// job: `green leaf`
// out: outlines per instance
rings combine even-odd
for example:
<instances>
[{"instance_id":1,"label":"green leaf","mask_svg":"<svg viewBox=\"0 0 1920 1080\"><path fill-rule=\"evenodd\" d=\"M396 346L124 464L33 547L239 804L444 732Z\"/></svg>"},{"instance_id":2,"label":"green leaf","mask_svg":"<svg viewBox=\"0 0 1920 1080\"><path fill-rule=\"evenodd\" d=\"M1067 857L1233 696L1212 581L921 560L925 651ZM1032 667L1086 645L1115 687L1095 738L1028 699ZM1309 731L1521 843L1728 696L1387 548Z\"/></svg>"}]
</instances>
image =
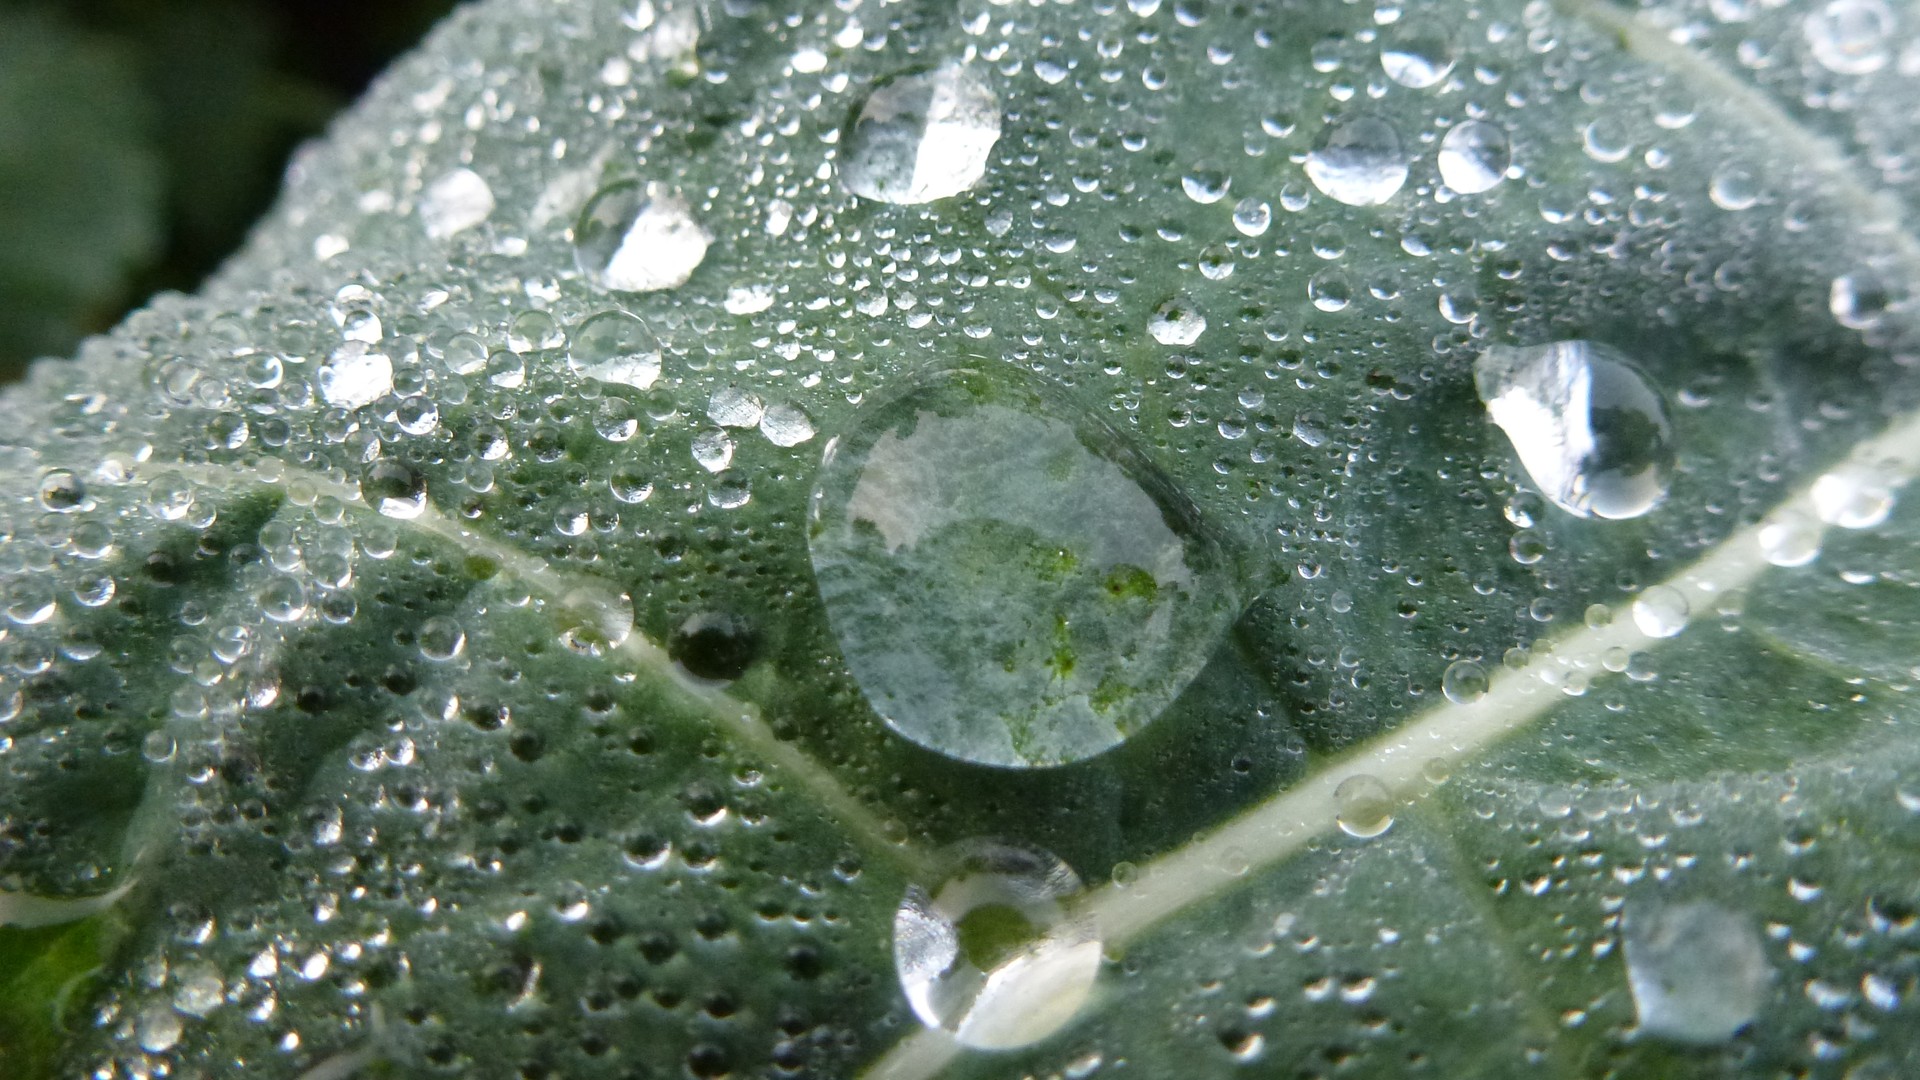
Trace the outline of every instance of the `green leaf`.
<instances>
[{"instance_id":1,"label":"green leaf","mask_svg":"<svg viewBox=\"0 0 1920 1080\"><path fill-rule=\"evenodd\" d=\"M127 927L57 1051L31 997L0 998L0 1032L24 1031L31 1075L492 1076L1569 1075L1894 1075L1913 1057L1920 830L1913 604L1919 514L1899 491L1920 463L1920 407L1903 101L1914 95L1899 13L1872 0L1813 6L1162 4L631 5L492 2L463 9L293 169L280 207L199 297L166 296L0 401L5 416L0 923L111 913ZM1493 421L1474 376L1490 347L1507 367L1561 341L1559 356L1621 358L1579 422L1610 469L1660 468L1658 505L1609 521L1540 462L1560 387L1533 386ZM1050 760L1048 716L1131 700L1159 713L1111 724L1116 747L1055 768L978 764ZM1000 723L1021 754L979 755L927 720ZM933 599L928 582L989 581L1011 612ZM928 409L887 412L932 372L975 372ZM64 935L20 941L26 970L75 971ZM821 537L861 552L856 572L820 589ZM1221 618L1164 616L1184 588ZM1166 530L1113 526L1150 504ZM955 707L903 717L921 692Z\"/></svg>"}]
</instances>

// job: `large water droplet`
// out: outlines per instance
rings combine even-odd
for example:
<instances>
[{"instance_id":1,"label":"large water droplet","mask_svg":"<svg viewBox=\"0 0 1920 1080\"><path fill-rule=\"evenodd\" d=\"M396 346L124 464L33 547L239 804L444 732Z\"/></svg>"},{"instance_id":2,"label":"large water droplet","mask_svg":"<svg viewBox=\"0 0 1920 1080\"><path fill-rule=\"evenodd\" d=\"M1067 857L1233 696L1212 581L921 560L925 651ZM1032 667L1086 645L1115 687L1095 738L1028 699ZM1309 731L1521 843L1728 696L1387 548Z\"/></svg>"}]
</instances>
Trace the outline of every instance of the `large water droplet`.
<instances>
[{"instance_id":1,"label":"large water droplet","mask_svg":"<svg viewBox=\"0 0 1920 1080\"><path fill-rule=\"evenodd\" d=\"M1051 766L1086 758L1122 741L1153 719L1200 670L1237 608L1226 552L1172 482L1102 421L1074 406L1059 389L1006 368L942 370L864 408L848 431L829 442L811 505L810 542L815 575L849 667L877 712L899 733L928 748L967 761L1011 767Z\"/></svg>"},{"instance_id":2,"label":"large water droplet","mask_svg":"<svg viewBox=\"0 0 1920 1080\"><path fill-rule=\"evenodd\" d=\"M1388 122L1372 116L1359 116L1328 126L1306 158L1307 176L1321 192L1341 202L1358 206L1374 205L1386 202L1400 190L1408 176L1408 164L1398 132Z\"/></svg>"},{"instance_id":3,"label":"large water droplet","mask_svg":"<svg viewBox=\"0 0 1920 1080\"><path fill-rule=\"evenodd\" d=\"M1494 421L1504 430L1533 482L1555 504L1575 515L1617 519L1639 517L1658 505L1667 492L1675 453L1665 400L1642 373L1615 350L1593 342L1575 340L1530 347L1491 346L1475 364L1476 387Z\"/></svg>"},{"instance_id":4,"label":"large water droplet","mask_svg":"<svg viewBox=\"0 0 1920 1080\"><path fill-rule=\"evenodd\" d=\"M1469 121L1451 129L1443 139L1437 157L1437 167L1443 183L1460 194L1478 194L1491 189L1503 180L1512 160L1512 152L1507 132L1498 125L1483 121Z\"/></svg>"},{"instance_id":5,"label":"large water droplet","mask_svg":"<svg viewBox=\"0 0 1920 1080\"><path fill-rule=\"evenodd\" d=\"M872 200L900 204L919 204L956 195L974 186L985 174L989 157L1001 131L1001 103L981 75L962 63L949 63L931 71L902 76L878 86L866 100L846 136L844 156L839 172L842 183L854 194Z\"/></svg>"},{"instance_id":6,"label":"large water droplet","mask_svg":"<svg viewBox=\"0 0 1920 1080\"><path fill-rule=\"evenodd\" d=\"M1383 71L1395 82L1413 89L1424 89L1439 83L1454 67L1456 50L1451 38L1442 27L1418 20L1410 20L1387 29L1382 42L1380 58Z\"/></svg>"},{"instance_id":7,"label":"large water droplet","mask_svg":"<svg viewBox=\"0 0 1920 1080\"><path fill-rule=\"evenodd\" d=\"M1625 961L1641 1033L1692 1043L1724 1043L1756 1019L1767 996L1771 975L1758 932L1749 920L1716 904L1700 901L1675 905L1636 903L1626 909L1623 932Z\"/></svg>"},{"instance_id":8,"label":"large water droplet","mask_svg":"<svg viewBox=\"0 0 1920 1080\"><path fill-rule=\"evenodd\" d=\"M607 311L587 318L575 329L569 344L568 359L570 368L580 375L603 382L624 384L643 390L650 389L659 377L662 369L661 347L656 337L638 317L622 311Z\"/></svg>"},{"instance_id":9,"label":"large water droplet","mask_svg":"<svg viewBox=\"0 0 1920 1080\"><path fill-rule=\"evenodd\" d=\"M471 169L458 168L440 177L425 189L418 206L418 213L428 236L437 239L444 239L484 222L495 208L495 199L487 182Z\"/></svg>"},{"instance_id":10,"label":"large water droplet","mask_svg":"<svg viewBox=\"0 0 1920 1080\"><path fill-rule=\"evenodd\" d=\"M1890 58L1890 42L1895 26L1895 14L1883 0L1833 0L1808 14L1803 25L1805 37L1816 61L1837 75L1868 75L1883 68Z\"/></svg>"},{"instance_id":11,"label":"large water droplet","mask_svg":"<svg viewBox=\"0 0 1920 1080\"><path fill-rule=\"evenodd\" d=\"M977 841L959 850L955 872L930 896L917 886L909 889L894 917L895 968L909 1003L923 1024L949 1032L964 1045L985 1049L1012 1049L1039 1041L1068 1023L1087 999L1101 964L1101 946L1088 927L1070 923L1060 901L1081 890L1079 878L1064 862L1045 852Z\"/></svg>"},{"instance_id":12,"label":"large water droplet","mask_svg":"<svg viewBox=\"0 0 1920 1080\"><path fill-rule=\"evenodd\" d=\"M703 261L712 237L693 219L688 203L657 185L631 180L611 184L593 196L584 209L573 233L577 267L596 285L608 291L643 293L673 288L685 283Z\"/></svg>"}]
</instances>

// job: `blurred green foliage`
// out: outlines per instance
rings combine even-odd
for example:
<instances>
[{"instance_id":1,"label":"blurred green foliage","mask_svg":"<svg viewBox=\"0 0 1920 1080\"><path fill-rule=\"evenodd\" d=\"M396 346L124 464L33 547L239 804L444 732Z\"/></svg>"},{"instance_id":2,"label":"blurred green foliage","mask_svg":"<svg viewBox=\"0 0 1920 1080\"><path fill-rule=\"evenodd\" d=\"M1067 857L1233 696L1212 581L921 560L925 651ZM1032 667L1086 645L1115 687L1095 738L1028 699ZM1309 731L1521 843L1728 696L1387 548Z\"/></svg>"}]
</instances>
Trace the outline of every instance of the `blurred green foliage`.
<instances>
[{"instance_id":1,"label":"blurred green foliage","mask_svg":"<svg viewBox=\"0 0 1920 1080\"><path fill-rule=\"evenodd\" d=\"M80 337L112 325L130 305L161 288L190 289L236 246L273 199L289 151L319 131L397 53L408 47L453 6L453 0L0 0L0 328L0 381L15 379L34 356L67 354Z\"/></svg>"}]
</instances>

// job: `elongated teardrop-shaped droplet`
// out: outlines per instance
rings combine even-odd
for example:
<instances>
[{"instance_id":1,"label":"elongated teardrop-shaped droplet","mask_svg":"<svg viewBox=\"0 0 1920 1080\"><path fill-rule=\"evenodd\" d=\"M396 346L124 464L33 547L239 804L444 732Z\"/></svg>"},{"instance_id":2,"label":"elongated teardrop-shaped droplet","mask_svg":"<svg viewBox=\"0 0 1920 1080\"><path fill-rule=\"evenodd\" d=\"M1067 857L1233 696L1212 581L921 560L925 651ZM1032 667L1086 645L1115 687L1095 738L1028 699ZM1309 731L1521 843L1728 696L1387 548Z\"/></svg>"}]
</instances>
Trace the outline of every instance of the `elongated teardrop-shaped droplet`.
<instances>
[{"instance_id":1,"label":"elongated teardrop-shaped droplet","mask_svg":"<svg viewBox=\"0 0 1920 1080\"><path fill-rule=\"evenodd\" d=\"M1658 505L1667 492L1674 459L1673 436L1665 399L1639 369L1610 347L1576 339L1530 347L1491 346L1474 365L1478 393L1495 422L1504 430L1534 484L1552 502L1574 515L1618 519L1641 516Z\"/></svg>"},{"instance_id":2,"label":"elongated teardrop-shaped droplet","mask_svg":"<svg viewBox=\"0 0 1920 1080\"><path fill-rule=\"evenodd\" d=\"M875 709L894 730L924 747L967 761L1009 767L1051 766L1084 759L1120 743L1154 718L1201 669L1238 607L1226 552L1173 482L1108 426L1074 406L1059 389L1008 368L942 370L864 408L850 429L829 441L811 504L809 536L815 576L849 668Z\"/></svg>"},{"instance_id":3,"label":"elongated teardrop-shaped droplet","mask_svg":"<svg viewBox=\"0 0 1920 1080\"><path fill-rule=\"evenodd\" d=\"M1061 901L1080 891L1080 879L1064 862L1046 852L979 841L963 845L953 872L931 897L917 886L909 889L894 916L895 969L909 1003L925 1025L949 1031L961 1044L984 1049L1011 1049L1039 1041L1065 1025L1086 1001L1101 966L1101 945L1089 927L1070 922Z\"/></svg>"},{"instance_id":4,"label":"elongated teardrop-shaped droplet","mask_svg":"<svg viewBox=\"0 0 1920 1080\"><path fill-rule=\"evenodd\" d=\"M839 179L849 191L865 199L898 204L919 204L956 195L973 187L985 174L991 152L1001 133L1001 105L982 75L963 64L949 63L932 71L902 76L881 85L868 97L848 133Z\"/></svg>"}]
</instances>

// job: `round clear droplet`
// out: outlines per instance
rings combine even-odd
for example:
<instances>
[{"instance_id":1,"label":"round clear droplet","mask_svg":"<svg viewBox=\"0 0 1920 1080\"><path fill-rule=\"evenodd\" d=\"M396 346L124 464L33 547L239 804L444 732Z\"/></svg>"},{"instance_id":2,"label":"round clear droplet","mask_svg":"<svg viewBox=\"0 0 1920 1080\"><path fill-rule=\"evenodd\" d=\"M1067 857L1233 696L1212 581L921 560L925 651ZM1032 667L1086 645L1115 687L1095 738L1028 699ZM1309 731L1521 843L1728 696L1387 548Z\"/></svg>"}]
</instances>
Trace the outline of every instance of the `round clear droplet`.
<instances>
[{"instance_id":1,"label":"round clear droplet","mask_svg":"<svg viewBox=\"0 0 1920 1080\"><path fill-rule=\"evenodd\" d=\"M1441 26L1418 19L1398 22L1383 31L1380 55L1382 70L1396 83L1414 89L1424 89L1436 85L1450 73L1456 62L1456 47L1451 37Z\"/></svg>"},{"instance_id":2,"label":"round clear droplet","mask_svg":"<svg viewBox=\"0 0 1920 1080\"><path fill-rule=\"evenodd\" d=\"M424 478L419 471L401 462L383 458L371 463L362 474L361 489L364 501L385 516L405 520L419 517L428 506Z\"/></svg>"},{"instance_id":3,"label":"round clear droplet","mask_svg":"<svg viewBox=\"0 0 1920 1080\"><path fill-rule=\"evenodd\" d=\"M662 353L659 341L642 320L632 314L615 310L590 316L576 327L568 346L568 364L576 374L602 382L629 385L641 390L652 388L662 372Z\"/></svg>"},{"instance_id":4,"label":"round clear droplet","mask_svg":"<svg viewBox=\"0 0 1920 1080\"><path fill-rule=\"evenodd\" d=\"M1359 206L1378 205L1395 196L1408 177L1408 163L1398 131L1386 121L1373 116L1358 116L1327 126L1308 155L1305 167L1309 178L1321 192L1343 203Z\"/></svg>"},{"instance_id":5,"label":"round clear droplet","mask_svg":"<svg viewBox=\"0 0 1920 1080\"><path fill-rule=\"evenodd\" d=\"M1805 39L1815 60L1830 71L1843 75L1866 75L1880 70L1888 64L1896 24L1894 10L1883 0L1832 0L1806 15L1803 26Z\"/></svg>"},{"instance_id":6,"label":"round clear droplet","mask_svg":"<svg viewBox=\"0 0 1920 1080\"><path fill-rule=\"evenodd\" d=\"M811 505L808 537L817 581L848 666L876 711L893 730L923 746L962 760L1009 767L1052 766L1090 757L1127 739L1161 712L1202 667L1239 607L1226 551L1173 482L1122 436L1055 387L1008 368L937 371L865 406L849 429L829 441Z\"/></svg>"},{"instance_id":7,"label":"round clear droplet","mask_svg":"<svg viewBox=\"0 0 1920 1080\"><path fill-rule=\"evenodd\" d=\"M1760 525L1757 537L1762 554L1773 565L1783 567L1804 566L1814 561L1820 553L1822 532L1819 524L1802 514L1791 510L1777 512Z\"/></svg>"},{"instance_id":8,"label":"round clear droplet","mask_svg":"<svg viewBox=\"0 0 1920 1080\"><path fill-rule=\"evenodd\" d=\"M1771 972L1760 935L1752 920L1707 900L1672 904L1649 898L1629 902L1624 913L1622 933L1627 976L1642 1034L1693 1044L1726 1043L1756 1019L1773 993Z\"/></svg>"},{"instance_id":9,"label":"round clear droplet","mask_svg":"<svg viewBox=\"0 0 1920 1080\"><path fill-rule=\"evenodd\" d=\"M861 198L896 204L919 204L953 196L974 187L984 176L1001 128L1001 104L981 72L963 63L949 63L931 71L900 76L877 87L865 101L847 133L838 177L847 189Z\"/></svg>"},{"instance_id":10,"label":"round clear droplet","mask_svg":"<svg viewBox=\"0 0 1920 1080\"><path fill-rule=\"evenodd\" d=\"M1182 347L1194 344L1207 327L1206 317L1192 302L1184 298L1175 298L1162 303L1149 317L1147 327L1149 335L1157 342L1163 345Z\"/></svg>"},{"instance_id":11,"label":"round clear droplet","mask_svg":"<svg viewBox=\"0 0 1920 1080\"><path fill-rule=\"evenodd\" d=\"M1684 594L1672 586L1656 585L1643 590L1634 600L1631 610L1635 626L1646 636L1654 638L1669 638L1679 635L1687 626L1691 615L1690 605Z\"/></svg>"},{"instance_id":12,"label":"round clear droplet","mask_svg":"<svg viewBox=\"0 0 1920 1080\"><path fill-rule=\"evenodd\" d=\"M1863 463L1851 462L1842 465L1821 476L1815 481L1810 493L1817 516L1825 523L1851 529L1873 528L1881 524L1890 516L1896 500L1895 488L1891 477L1885 471Z\"/></svg>"},{"instance_id":13,"label":"round clear droplet","mask_svg":"<svg viewBox=\"0 0 1920 1080\"><path fill-rule=\"evenodd\" d=\"M1637 517L1653 509L1666 496L1675 455L1666 401L1637 367L1612 348L1587 341L1567 341L1529 347L1491 346L1475 364L1476 387L1493 420L1505 432L1533 483L1555 504L1575 515L1617 519Z\"/></svg>"},{"instance_id":14,"label":"round clear droplet","mask_svg":"<svg viewBox=\"0 0 1920 1080\"><path fill-rule=\"evenodd\" d=\"M1496 186L1503 180L1512 161L1511 145L1506 130L1498 125L1484 121L1469 121L1451 128L1443 139L1437 157L1437 167L1443 183L1456 192L1469 195L1482 193Z\"/></svg>"},{"instance_id":15,"label":"round clear droplet","mask_svg":"<svg viewBox=\"0 0 1920 1080\"><path fill-rule=\"evenodd\" d=\"M980 1049L1008 1050L1038 1042L1066 1025L1088 999L1101 966L1101 946L1089 926L1070 920L1061 901L1081 891L1080 878L1063 862L1046 852L988 842L962 844L954 856L955 869L933 893L911 886L895 914L893 932L896 973L910 1005L924 1025L946 1031L963 1045Z\"/></svg>"},{"instance_id":16,"label":"round clear droplet","mask_svg":"<svg viewBox=\"0 0 1920 1080\"><path fill-rule=\"evenodd\" d=\"M1482 666L1471 661L1461 660L1449 664L1442 676L1442 689L1445 697L1456 704L1470 704L1483 698L1489 690L1488 675Z\"/></svg>"},{"instance_id":17,"label":"round clear droplet","mask_svg":"<svg viewBox=\"0 0 1920 1080\"><path fill-rule=\"evenodd\" d=\"M1377 777L1365 773L1346 778L1337 785L1334 792L1337 825L1347 835L1362 839L1370 839L1384 834L1394 823L1394 798L1389 788Z\"/></svg>"}]
</instances>

